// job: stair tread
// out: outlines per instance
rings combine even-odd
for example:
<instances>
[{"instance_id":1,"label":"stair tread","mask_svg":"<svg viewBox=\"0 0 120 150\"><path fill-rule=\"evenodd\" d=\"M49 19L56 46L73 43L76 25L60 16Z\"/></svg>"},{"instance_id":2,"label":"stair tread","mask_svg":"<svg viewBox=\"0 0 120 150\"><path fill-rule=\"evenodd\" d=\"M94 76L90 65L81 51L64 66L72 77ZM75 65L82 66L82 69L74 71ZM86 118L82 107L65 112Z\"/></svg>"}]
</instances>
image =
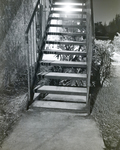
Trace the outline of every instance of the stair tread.
<instances>
[{"instance_id":1,"label":"stair tread","mask_svg":"<svg viewBox=\"0 0 120 150\"><path fill-rule=\"evenodd\" d=\"M61 66L74 67L83 67L81 66L86 67L87 65L87 63L85 62L81 62L67 61L53 61L43 60L45 61L40 61L41 64L47 64L55 66L58 65L56 66Z\"/></svg>"},{"instance_id":2,"label":"stair tread","mask_svg":"<svg viewBox=\"0 0 120 150\"><path fill-rule=\"evenodd\" d=\"M70 87L56 86L45 86L47 85L43 86L37 89L36 92L39 93L39 92L44 93L59 94L64 94L67 95L65 94L74 95L86 95L87 93L87 88L74 87Z\"/></svg>"},{"instance_id":3,"label":"stair tread","mask_svg":"<svg viewBox=\"0 0 120 150\"><path fill-rule=\"evenodd\" d=\"M74 103L60 102L54 102L40 101L35 101L32 105L32 107L41 108L47 108L56 109L60 109L65 110L63 109L67 110L71 111L69 110L81 111L86 112L87 111L86 106L86 104L80 103Z\"/></svg>"},{"instance_id":4,"label":"stair tread","mask_svg":"<svg viewBox=\"0 0 120 150\"><path fill-rule=\"evenodd\" d=\"M75 20L86 21L86 18L82 18L76 17L77 18L73 17L66 17L68 18L62 17L49 17L49 20L55 19L56 20L67 20L65 19L70 20Z\"/></svg>"},{"instance_id":5,"label":"stair tread","mask_svg":"<svg viewBox=\"0 0 120 150\"><path fill-rule=\"evenodd\" d=\"M74 9L72 8L77 9L82 9L83 7L83 9L87 7L84 5L69 5L73 7L70 8ZM52 8L63 8L63 10L65 5L66 7L66 4L54 4L53 3Z\"/></svg>"},{"instance_id":6,"label":"stair tread","mask_svg":"<svg viewBox=\"0 0 120 150\"><path fill-rule=\"evenodd\" d=\"M76 3L85 3L87 1L85 0L53 0L53 3L57 2L61 2L63 3L66 2L64 3L69 2L73 3L71 2Z\"/></svg>"},{"instance_id":7,"label":"stair tread","mask_svg":"<svg viewBox=\"0 0 120 150\"><path fill-rule=\"evenodd\" d=\"M80 96L76 95L64 95L64 96L61 94L49 94L42 100L51 101L58 101L71 102L82 103L86 103L87 96L86 98L86 96L82 96L78 95Z\"/></svg>"},{"instance_id":8,"label":"stair tread","mask_svg":"<svg viewBox=\"0 0 120 150\"><path fill-rule=\"evenodd\" d=\"M48 54L46 53L51 54L49 53L54 54L66 54L71 55L69 54L76 55L86 55L86 52L74 51L61 50L55 49L57 50L51 50L53 49L49 50L43 50L43 53Z\"/></svg>"},{"instance_id":9,"label":"stair tread","mask_svg":"<svg viewBox=\"0 0 120 150\"><path fill-rule=\"evenodd\" d=\"M82 32L75 33L63 32L46 32L46 34L51 35L64 35L77 36L85 36L87 34L85 33L80 33Z\"/></svg>"},{"instance_id":10,"label":"stair tread","mask_svg":"<svg viewBox=\"0 0 120 150\"><path fill-rule=\"evenodd\" d=\"M72 11L68 13L72 15L77 14L86 14L86 11ZM61 10L51 10L50 12L51 14L55 13L60 14L65 14L65 10L61 11L63 10L59 11Z\"/></svg>"},{"instance_id":11,"label":"stair tread","mask_svg":"<svg viewBox=\"0 0 120 150\"><path fill-rule=\"evenodd\" d=\"M44 76L47 78L53 78L53 79L57 78L62 79L63 78L76 79L82 79L80 78L85 79L87 78L87 75L85 74L80 74L70 73L66 73L52 72L48 72L50 73L46 73Z\"/></svg>"},{"instance_id":12,"label":"stair tread","mask_svg":"<svg viewBox=\"0 0 120 150\"><path fill-rule=\"evenodd\" d=\"M86 43L86 42L72 41L58 41L46 40L48 41L44 41L48 44L67 44L80 45L85 45Z\"/></svg>"},{"instance_id":13,"label":"stair tread","mask_svg":"<svg viewBox=\"0 0 120 150\"><path fill-rule=\"evenodd\" d=\"M86 27L86 25L72 25L60 24L48 24L49 27L62 27L75 28L79 28Z\"/></svg>"}]
</instances>

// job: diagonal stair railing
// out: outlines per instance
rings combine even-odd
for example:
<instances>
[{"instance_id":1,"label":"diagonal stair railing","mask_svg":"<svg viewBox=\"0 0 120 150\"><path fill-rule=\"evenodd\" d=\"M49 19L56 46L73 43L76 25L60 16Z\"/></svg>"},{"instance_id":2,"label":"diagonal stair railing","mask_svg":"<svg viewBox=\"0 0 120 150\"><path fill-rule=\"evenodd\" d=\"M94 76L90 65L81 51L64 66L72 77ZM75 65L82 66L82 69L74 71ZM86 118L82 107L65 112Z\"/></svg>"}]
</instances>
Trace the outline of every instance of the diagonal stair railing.
<instances>
[{"instance_id":1,"label":"diagonal stair railing","mask_svg":"<svg viewBox=\"0 0 120 150\"><path fill-rule=\"evenodd\" d=\"M32 102L34 93L33 92L33 91L37 76L36 75L38 68L39 60L40 56L40 52L42 40L45 31L45 27L47 23L47 19L49 14L52 2L52 0L46 0L48 1L42 0L38 0L35 7L28 25L25 34L26 42L27 54L27 58L28 82L28 107Z\"/></svg>"}]
</instances>

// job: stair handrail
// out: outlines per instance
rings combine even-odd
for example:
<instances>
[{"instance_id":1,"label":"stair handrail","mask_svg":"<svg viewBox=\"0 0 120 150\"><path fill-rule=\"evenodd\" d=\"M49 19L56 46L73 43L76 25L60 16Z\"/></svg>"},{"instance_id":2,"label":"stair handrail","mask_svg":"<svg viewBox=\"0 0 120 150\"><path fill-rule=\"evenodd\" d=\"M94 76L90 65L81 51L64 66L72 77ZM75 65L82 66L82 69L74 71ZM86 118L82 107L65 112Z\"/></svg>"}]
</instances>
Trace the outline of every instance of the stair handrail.
<instances>
[{"instance_id":1,"label":"stair handrail","mask_svg":"<svg viewBox=\"0 0 120 150\"><path fill-rule=\"evenodd\" d=\"M40 0L38 0L35 7L29 22L26 30L25 34L29 34L28 33L30 29L30 27L33 21L35 14L40 3Z\"/></svg>"},{"instance_id":2,"label":"stair handrail","mask_svg":"<svg viewBox=\"0 0 120 150\"><path fill-rule=\"evenodd\" d=\"M40 0L38 0L35 7L30 20L28 24L27 28L25 32L25 34L28 34L29 30L34 18L36 12L38 7L40 4ZM49 0L50 4L52 4L52 0Z\"/></svg>"}]
</instances>

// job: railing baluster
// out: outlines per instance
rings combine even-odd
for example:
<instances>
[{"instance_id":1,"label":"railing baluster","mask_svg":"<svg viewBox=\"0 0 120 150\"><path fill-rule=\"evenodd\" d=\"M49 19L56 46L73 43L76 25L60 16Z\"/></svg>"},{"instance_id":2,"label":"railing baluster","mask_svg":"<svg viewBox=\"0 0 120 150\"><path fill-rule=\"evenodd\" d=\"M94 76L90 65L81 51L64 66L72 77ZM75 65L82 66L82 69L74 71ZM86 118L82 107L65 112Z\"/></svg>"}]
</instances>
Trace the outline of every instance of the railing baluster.
<instances>
[{"instance_id":1,"label":"railing baluster","mask_svg":"<svg viewBox=\"0 0 120 150\"><path fill-rule=\"evenodd\" d=\"M27 54L27 68L28 82L28 103L31 99L31 90L30 77L30 59L29 54L30 56L29 51L30 39L29 41L30 37L30 35L28 33L24 36L26 36L26 40Z\"/></svg>"},{"instance_id":2,"label":"railing baluster","mask_svg":"<svg viewBox=\"0 0 120 150\"><path fill-rule=\"evenodd\" d=\"M35 44L35 39L36 41L35 36L35 18L34 16L33 25L33 74L35 74L35 66L36 68L35 61L35 51L36 53Z\"/></svg>"},{"instance_id":3,"label":"railing baluster","mask_svg":"<svg viewBox=\"0 0 120 150\"><path fill-rule=\"evenodd\" d=\"M42 21L43 17L42 19L43 13L43 5L40 4L39 15L39 20L40 32L40 44L39 42L41 48L41 44L43 35L43 30L41 29L43 29L42 25Z\"/></svg>"},{"instance_id":4,"label":"railing baluster","mask_svg":"<svg viewBox=\"0 0 120 150\"><path fill-rule=\"evenodd\" d=\"M30 27L30 39L29 46L29 50L30 64L30 84L32 87L32 76L33 78L32 73L32 29Z\"/></svg>"},{"instance_id":5,"label":"railing baluster","mask_svg":"<svg viewBox=\"0 0 120 150\"><path fill-rule=\"evenodd\" d=\"M37 29L36 24L37 26L37 18L36 20L37 16L37 14L36 12L35 19L35 36L34 34L35 38L35 46L34 44L35 48L34 46L35 50L35 64L36 66L37 58L37 38L36 33L37 35Z\"/></svg>"}]
</instances>

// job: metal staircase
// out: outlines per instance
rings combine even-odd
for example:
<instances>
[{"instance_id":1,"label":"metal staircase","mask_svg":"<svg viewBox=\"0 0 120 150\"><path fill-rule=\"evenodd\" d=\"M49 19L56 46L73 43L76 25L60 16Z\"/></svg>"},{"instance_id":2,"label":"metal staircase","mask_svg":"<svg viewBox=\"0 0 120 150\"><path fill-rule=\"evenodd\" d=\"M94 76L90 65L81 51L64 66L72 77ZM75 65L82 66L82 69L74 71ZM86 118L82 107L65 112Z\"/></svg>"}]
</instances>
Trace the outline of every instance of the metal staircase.
<instances>
[{"instance_id":1,"label":"metal staircase","mask_svg":"<svg viewBox=\"0 0 120 150\"><path fill-rule=\"evenodd\" d=\"M32 20L29 26L33 26L30 29L27 29L26 36L27 41L28 57L28 73L29 85L28 83L30 103L31 102L33 107L45 108L49 109L79 112L84 113L90 113L89 89L90 85L91 66L92 56L92 39L93 35L92 30L92 19L91 0L54 0L49 2L50 4L50 8L47 20L45 29L44 30L44 34L40 36L41 38L37 39L37 36L36 36L38 29L36 29L37 23L41 32L42 32L42 25L40 21L39 23L39 18L42 12L43 11L42 6L39 1L36 7L36 13L32 16L39 16L37 19L33 19L33 25L32 24ZM30 52L30 43L32 43L32 49ZM34 54L34 48L37 49Z\"/></svg>"}]
</instances>

